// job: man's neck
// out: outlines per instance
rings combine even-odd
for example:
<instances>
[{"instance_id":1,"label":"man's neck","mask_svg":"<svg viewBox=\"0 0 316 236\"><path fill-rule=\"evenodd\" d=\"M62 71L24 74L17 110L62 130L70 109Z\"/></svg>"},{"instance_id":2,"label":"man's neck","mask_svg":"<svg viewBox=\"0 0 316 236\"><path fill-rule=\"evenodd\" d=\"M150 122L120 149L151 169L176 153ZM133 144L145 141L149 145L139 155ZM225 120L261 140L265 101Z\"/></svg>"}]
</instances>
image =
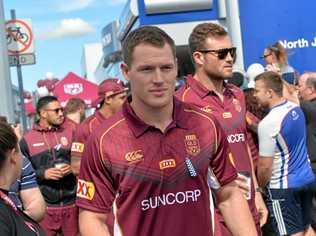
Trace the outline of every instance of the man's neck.
<instances>
[{"instance_id":1,"label":"man's neck","mask_svg":"<svg viewBox=\"0 0 316 236\"><path fill-rule=\"evenodd\" d=\"M50 126L47 121L43 119L40 119L39 122L39 126L43 128L51 128L51 124Z\"/></svg>"},{"instance_id":2,"label":"man's neck","mask_svg":"<svg viewBox=\"0 0 316 236\"><path fill-rule=\"evenodd\" d=\"M78 124L80 124L80 113L79 112L75 112L77 113L67 114L67 118Z\"/></svg>"},{"instance_id":3,"label":"man's neck","mask_svg":"<svg viewBox=\"0 0 316 236\"><path fill-rule=\"evenodd\" d=\"M269 107L270 109L285 102L287 100L283 97L276 97L272 99L271 100L269 103Z\"/></svg>"},{"instance_id":4,"label":"man's neck","mask_svg":"<svg viewBox=\"0 0 316 236\"><path fill-rule=\"evenodd\" d=\"M218 78L219 79L215 79L208 76L205 73L198 70L194 76L194 80L195 79L198 81L205 87L210 91L214 91L223 101L224 85L224 81Z\"/></svg>"},{"instance_id":5,"label":"man's neck","mask_svg":"<svg viewBox=\"0 0 316 236\"><path fill-rule=\"evenodd\" d=\"M13 176L12 176L7 173L11 173L10 172L6 172L6 174L4 175L0 175L0 188L5 190L9 190L10 188L10 187L14 181L14 180Z\"/></svg>"},{"instance_id":6,"label":"man's neck","mask_svg":"<svg viewBox=\"0 0 316 236\"><path fill-rule=\"evenodd\" d=\"M106 106L102 106L99 110L99 111L104 118L106 119L113 115L112 111Z\"/></svg>"},{"instance_id":7,"label":"man's neck","mask_svg":"<svg viewBox=\"0 0 316 236\"><path fill-rule=\"evenodd\" d=\"M164 132L173 119L172 116L174 103L171 103L166 106L162 108L153 108L133 101L132 100L131 105L134 111L139 118L147 124L157 128Z\"/></svg>"}]
</instances>

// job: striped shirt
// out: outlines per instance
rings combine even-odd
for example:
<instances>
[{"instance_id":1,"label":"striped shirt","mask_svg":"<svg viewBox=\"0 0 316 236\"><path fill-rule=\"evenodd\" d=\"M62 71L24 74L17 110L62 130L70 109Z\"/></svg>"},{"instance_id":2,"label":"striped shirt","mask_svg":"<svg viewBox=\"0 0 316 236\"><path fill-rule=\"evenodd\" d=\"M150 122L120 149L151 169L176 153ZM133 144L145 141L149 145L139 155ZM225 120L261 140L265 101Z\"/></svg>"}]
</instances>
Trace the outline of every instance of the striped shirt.
<instances>
[{"instance_id":1,"label":"striped shirt","mask_svg":"<svg viewBox=\"0 0 316 236\"><path fill-rule=\"evenodd\" d=\"M258 127L259 147L259 152L260 156L273 157L272 175L269 184L269 188L276 189L283 189L300 187L312 182L314 177L308 157L306 143L306 137L305 118L303 113L299 106L289 101L286 101L276 106L272 107L267 116L260 122Z\"/></svg>"},{"instance_id":2,"label":"striped shirt","mask_svg":"<svg viewBox=\"0 0 316 236\"><path fill-rule=\"evenodd\" d=\"M36 179L36 175L31 163L27 158L23 156L23 163L22 168L21 177L15 181L15 183L11 185L9 192L9 196L16 205L18 208L23 209L22 203L19 194L21 190L24 190L32 188L38 187L38 185Z\"/></svg>"}]
</instances>

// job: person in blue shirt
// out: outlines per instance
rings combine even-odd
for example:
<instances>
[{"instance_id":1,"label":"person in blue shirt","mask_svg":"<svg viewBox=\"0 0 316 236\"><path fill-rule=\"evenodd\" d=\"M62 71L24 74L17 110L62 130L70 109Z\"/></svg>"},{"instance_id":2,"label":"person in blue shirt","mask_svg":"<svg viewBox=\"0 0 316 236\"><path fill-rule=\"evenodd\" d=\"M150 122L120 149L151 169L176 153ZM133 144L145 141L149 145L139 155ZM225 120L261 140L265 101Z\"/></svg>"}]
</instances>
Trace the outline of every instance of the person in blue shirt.
<instances>
[{"instance_id":1,"label":"person in blue shirt","mask_svg":"<svg viewBox=\"0 0 316 236\"><path fill-rule=\"evenodd\" d=\"M283 97L283 82L280 75L275 72L269 71L262 74L257 77L255 83L255 95L260 105L264 107L268 107L270 111L259 124L258 128L259 148L258 175L258 183L261 188L266 188L267 201L266 202L269 210L272 223L278 235L305 235L305 233L312 231L311 224L311 211L313 191L313 186L315 183L315 179L308 156L306 141L306 130L304 113L298 105L289 101Z\"/></svg>"},{"instance_id":2,"label":"person in blue shirt","mask_svg":"<svg viewBox=\"0 0 316 236\"><path fill-rule=\"evenodd\" d=\"M46 212L46 204L38 186L36 179L36 175L34 170L29 160L25 157L23 157L22 170L21 175L11 186L9 192L9 196L18 208L22 210L35 221L40 222L43 218Z\"/></svg>"}]
</instances>

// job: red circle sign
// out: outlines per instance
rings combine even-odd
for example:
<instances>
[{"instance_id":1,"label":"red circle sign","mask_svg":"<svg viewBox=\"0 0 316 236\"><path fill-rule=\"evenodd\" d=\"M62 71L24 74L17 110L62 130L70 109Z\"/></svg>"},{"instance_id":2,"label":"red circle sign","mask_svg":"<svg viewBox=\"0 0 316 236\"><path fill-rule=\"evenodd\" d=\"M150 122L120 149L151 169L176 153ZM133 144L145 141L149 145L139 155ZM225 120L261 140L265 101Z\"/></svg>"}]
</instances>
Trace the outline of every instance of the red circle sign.
<instances>
[{"instance_id":1,"label":"red circle sign","mask_svg":"<svg viewBox=\"0 0 316 236\"><path fill-rule=\"evenodd\" d=\"M7 41L8 45L8 50L10 54L19 54L24 52L28 50L32 44L33 38L32 30L30 26L25 22L21 20L10 20L6 22ZM16 50L10 49L10 44L12 44L18 49Z\"/></svg>"}]
</instances>

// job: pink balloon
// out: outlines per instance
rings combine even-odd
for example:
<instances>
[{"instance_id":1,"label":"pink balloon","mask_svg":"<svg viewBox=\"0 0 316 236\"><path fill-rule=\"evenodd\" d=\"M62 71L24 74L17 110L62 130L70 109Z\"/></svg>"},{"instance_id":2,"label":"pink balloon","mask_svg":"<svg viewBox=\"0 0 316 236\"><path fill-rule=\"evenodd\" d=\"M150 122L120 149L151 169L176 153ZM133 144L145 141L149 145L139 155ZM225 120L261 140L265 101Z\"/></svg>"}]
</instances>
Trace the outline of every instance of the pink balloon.
<instances>
[{"instance_id":1,"label":"pink balloon","mask_svg":"<svg viewBox=\"0 0 316 236\"><path fill-rule=\"evenodd\" d=\"M44 86L44 80L38 80L37 82L37 86L38 88Z\"/></svg>"}]
</instances>

